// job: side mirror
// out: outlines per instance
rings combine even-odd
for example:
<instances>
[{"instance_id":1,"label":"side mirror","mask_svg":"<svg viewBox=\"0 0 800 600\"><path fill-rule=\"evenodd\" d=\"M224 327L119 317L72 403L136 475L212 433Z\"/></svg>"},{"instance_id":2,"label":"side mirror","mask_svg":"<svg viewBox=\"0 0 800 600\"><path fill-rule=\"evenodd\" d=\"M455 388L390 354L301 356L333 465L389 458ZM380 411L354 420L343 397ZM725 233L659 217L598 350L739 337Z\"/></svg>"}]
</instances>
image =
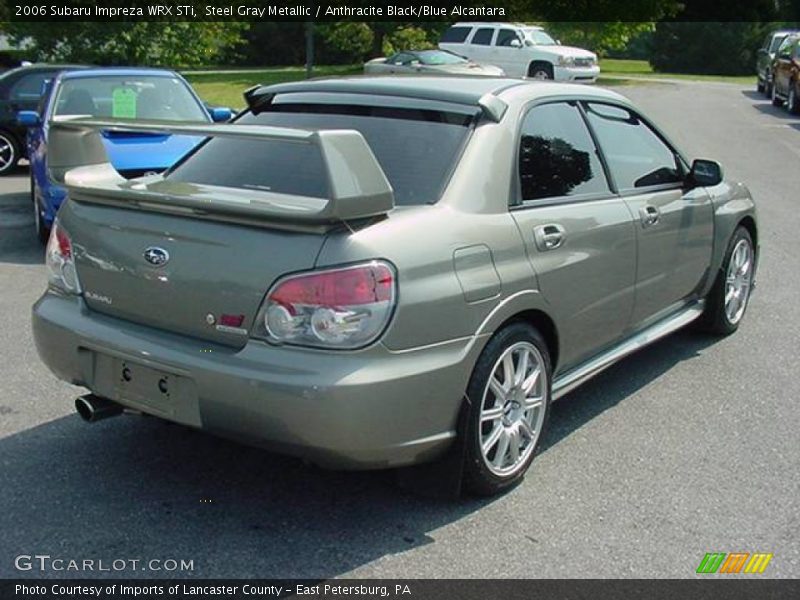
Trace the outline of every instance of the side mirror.
<instances>
[{"instance_id":1,"label":"side mirror","mask_svg":"<svg viewBox=\"0 0 800 600\"><path fill-rule=\"evenodd\" d=\"M41 119L38 112L29 110L24 110L17 113L17 123L24 127L33 127L37 126L41 124Z\"/></svg>"},{"instance_id":2,"label":"side mirror","mask_svg":"<svg viewBox=\"0 0 800 600\"><path fill-rule=\"evenodd\" d=\"M716 161L704 159L694 159L692 166L687 178L688 182L695 186L708 187L717 185L723 181L723 171L721 165Z\"/></svg>"},{"instance_id":3,"label":"side mirror","mask_svg":"<svg viewBox=\"0 0 800 600\"><path fill-rule=\"evenodd\" d=\"M555 40L557 45L562 45L561 41L562 40L559 39Z\"/></svg>"},{"instance_id":4,"label":"side mirror","mask_svg":"<svg viewBox=\"0 0 800 600\"><path fill-rule=\"evenodd\" d=\"M522 42L518 39L512 39L510 42L510 46L516 48L521 48L522 46Z\"/></svg>"},{"instance_id":5,"label":"side mirror","mask_svg":"<svg viewBox=\"0 0 800 600\"><path fill-rule=\"evenodd\" d=\"M213 122L225 122L229 121L233 117L233 113L231 109L226 107L217 107L209 109L210 116Z\"/></svg>"}]
</instances>

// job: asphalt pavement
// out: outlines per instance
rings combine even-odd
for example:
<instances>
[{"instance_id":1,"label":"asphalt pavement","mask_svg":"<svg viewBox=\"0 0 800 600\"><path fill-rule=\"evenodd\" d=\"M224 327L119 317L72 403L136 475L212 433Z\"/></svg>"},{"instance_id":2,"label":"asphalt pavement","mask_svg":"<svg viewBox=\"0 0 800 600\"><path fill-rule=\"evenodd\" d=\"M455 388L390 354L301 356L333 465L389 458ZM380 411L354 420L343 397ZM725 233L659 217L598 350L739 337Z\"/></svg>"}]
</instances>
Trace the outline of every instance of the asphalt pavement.
<instances>
[{"instance_id":1,"label":"asphalt pavement","mask_svg":"<svg viewBox=\"0 0 800 600\"><path fill-rule=\"evenodd\" d=\"M391 473L330 472L153 419L125 416L89 426L73 414L72 401L80 390L57 380L39 361L31 338L30 307L44 288L43 252L34 235L26 167L0 184L0 577L102 577L334 577L450 578L473 577L691 577L706 552L767 552L775 555L762 577L800 577L800 414L798 388L800 349L800 118L775 108L752 90L729 84L670 83L618 86L664 128L689 156L720 159L728 177L745 181L758 201L762 255L757 290L739 333L723 340L681 331L620 363L555 405L548 439L523 484L501 498L455 502L420 497L398 489ZM30 555L81 561L141 560L120 571L86 571L16 570L17 557ZM193 562L190 571L163 571L169 559Z\"/></svg>"}]
</instances>

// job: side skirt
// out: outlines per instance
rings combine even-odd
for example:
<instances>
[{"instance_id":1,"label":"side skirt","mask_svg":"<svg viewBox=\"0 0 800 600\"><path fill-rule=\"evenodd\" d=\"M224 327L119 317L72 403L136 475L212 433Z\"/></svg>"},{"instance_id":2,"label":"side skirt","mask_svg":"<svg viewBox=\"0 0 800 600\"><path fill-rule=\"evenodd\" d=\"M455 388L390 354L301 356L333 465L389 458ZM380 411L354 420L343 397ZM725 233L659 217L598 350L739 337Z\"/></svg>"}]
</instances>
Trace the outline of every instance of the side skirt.
<instances>
[{"instance_id":1,"label":"side skirt","mask_svg":"<svg viewBox=\"0 0 800 600\"><path fill-rule=\"evenodd\" d=\"M552 396L555 401L623 358L652 343L682 328L702 315L704 308L704 301L696 301L686 306L655 324L624 340L617 345L559 376L553 383Z\"/></svg>"}]
</instances>

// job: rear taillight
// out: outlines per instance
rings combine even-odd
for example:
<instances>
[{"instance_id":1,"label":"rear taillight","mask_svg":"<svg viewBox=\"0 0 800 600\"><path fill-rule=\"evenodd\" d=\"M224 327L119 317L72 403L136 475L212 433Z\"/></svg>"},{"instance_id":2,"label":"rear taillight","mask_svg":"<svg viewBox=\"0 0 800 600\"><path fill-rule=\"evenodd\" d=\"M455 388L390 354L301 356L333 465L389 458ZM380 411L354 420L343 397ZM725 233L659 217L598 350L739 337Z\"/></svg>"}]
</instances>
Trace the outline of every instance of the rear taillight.
<instances>
[{"instance_id":1,"label":"rear taillight","mask_svg":"<svg viewBox=\"0 0 800 600\"><path fill-rule=\"evenodd\" d=\"M371 343L383 332L393 312L396 296L396 282L393 268L386 262L373 261L365 264L289 276L278 281L268 292L256 323L255 335L275 342L335 349L354 349Z\"/></svg>"},{"instance_id":2,"label":"rear taillight","mask_svg":"<svg viewBox=\"0 0 800 600\"><path fill-rule=\"evenodd\" d=\"M68 234L56 221L52 227L46 251L46 263L48 274L48 281L49 285L64 292L78 295L81 291L80 285L75 267L74 256L71 240Z\"/></svg>"}]
</instances>

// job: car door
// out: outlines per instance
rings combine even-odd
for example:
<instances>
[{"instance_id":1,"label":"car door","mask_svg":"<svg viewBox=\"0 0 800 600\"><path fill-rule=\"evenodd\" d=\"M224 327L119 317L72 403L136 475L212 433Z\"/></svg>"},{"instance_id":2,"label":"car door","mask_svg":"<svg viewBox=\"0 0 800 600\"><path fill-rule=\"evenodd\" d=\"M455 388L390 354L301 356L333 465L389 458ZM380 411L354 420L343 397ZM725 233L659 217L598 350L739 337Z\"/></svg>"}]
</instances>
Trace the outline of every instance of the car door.
<instances>
[{"instance_id":1,"label":"car door","mask_svg":"<svg viewBox=\"0 0 800 600\"><path fill-rule=\"evenodd\" d=\"M46 155L46 134L45 129L48 116L48 108L55 83L54 75L53 78L46 80L43 85L43 92L36 109L40 117L40 123L36 126L29 127L27 131L27 145L31 177L35 182L34 193L39 193L43 186L47 184L47 175L44 163Z\"/></svg>"},{"instance_id":2,"label":"car door","mask_svg":"<svg viewBox=\"0 0 800 600\"><path fill-rule=\"evenodd\" d=\"M797 39L790 36L785 39L777 51L774 63L773 84L777 93L782 96L786 95L788 91L790 73L791 69L791 56L793 43Z\"/></svg>"},{"instance_id":3,"label":"car door","mask_svg":"<svg viewBox=\"0 0 800 600\"><path fill-rule=\"evenodd\" d=\"M577 103L573 102L553 102L532 106L523 118L518 141L516 190L512 198L512 212L538 280L539 289L550 306L559 328L559 372L567 370L620 339L628 325L634 301L636 258L636 236L632 217L627 204L612 191L596 148Z\"/></svg>"},{"instance_id":4,"label":"car door","mask_svg":"<svg viewBox=\"0 0 800 600\"><path fill-rule=\"evenodd\" d=\"M637 259L635 304L631 324L632 328L641 328L663 317L693 296L708 274L713 242L713 209L709 195L703 188L688 189L685 185L685 174L689 170L680 156L658 132L638 114L627 107L588 101L584 105L588 121L597 139L617 191L627 204L636 221Z\"/></svg>"},{"instance_id":5,"label":"car door","mask_svg":"<svg viewBox=\"0 0 800 600\"><path fill-rule=\"evenodd\" d=\"M491 50L491 46L495 32L495 27L479 27L473 33L467 45L468 49L467 57L475 62L491 64L490 60Z\"/></svg>"},{"instance_id":6,"label":"car door","mask_svg":"<svg viewBox=\"0 0 800 600\"><path fill-rule=\"evenodd\" d=\"M525 70L522 66L524 62L522 55L522 42L518 33L515 29L509 28L500 28L494 40L490 59L487 63L500 67L510 76L523 76ZM511 45L515 40L519 45Z\"/></svg>"}]
</instances>

